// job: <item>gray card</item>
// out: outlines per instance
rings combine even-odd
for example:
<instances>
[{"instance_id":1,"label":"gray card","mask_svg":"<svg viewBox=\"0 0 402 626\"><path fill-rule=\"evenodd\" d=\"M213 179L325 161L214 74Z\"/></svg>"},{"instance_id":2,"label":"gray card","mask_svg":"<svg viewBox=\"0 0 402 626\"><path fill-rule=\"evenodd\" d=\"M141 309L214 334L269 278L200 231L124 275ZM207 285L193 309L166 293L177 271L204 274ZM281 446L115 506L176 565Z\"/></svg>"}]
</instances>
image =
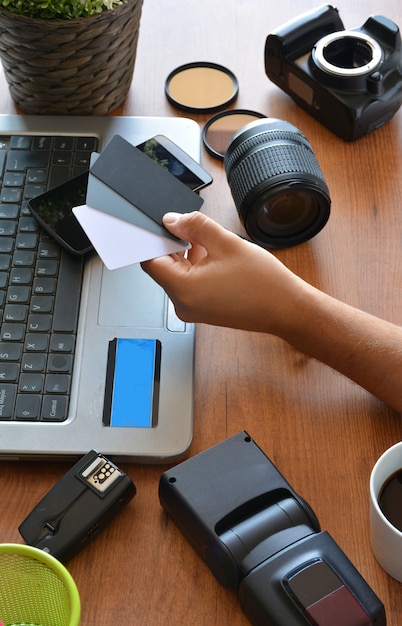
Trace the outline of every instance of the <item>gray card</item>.
<instances>
[{"instance_id":1,"label":"gray card","mask_svg":"<svg viewBox=\"0 0 402 626\"><path fill-rule=\"evenodd\" d=\"M134 146L118 135L115 135L90 168L90 173L111 188L131 204L164 228L162 220L164 214L169 211L184 213L199 210L204 201L195 193ZM108 210L110 214L115 215L115 210L112 205ZM167 231L164 229L165 236Z\"/></svg>"},{"instance_id":2,"label":"gray card","mask_svg":"<svg viewBox=\"0 0 402 626\"><path fill-rule=\"evenodd\" d=\"M88 205L101 211L150 231L158 235L170 238L174 240L180 241L165 228L144 213L116 192L105 183L89 173L86 201ZM91 159L91 167L100 155L92 152Z\"/></svg>"}]
</instances>

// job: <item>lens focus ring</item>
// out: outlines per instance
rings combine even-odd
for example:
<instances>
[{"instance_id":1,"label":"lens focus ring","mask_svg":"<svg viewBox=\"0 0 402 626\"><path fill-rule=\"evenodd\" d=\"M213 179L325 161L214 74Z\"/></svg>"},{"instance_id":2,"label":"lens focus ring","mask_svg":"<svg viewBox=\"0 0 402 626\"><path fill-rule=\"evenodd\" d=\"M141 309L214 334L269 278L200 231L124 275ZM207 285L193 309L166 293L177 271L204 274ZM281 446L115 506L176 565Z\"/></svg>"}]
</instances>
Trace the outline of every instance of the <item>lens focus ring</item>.
<instances>
[{"instance_id":1,"label":"lens focus ring","mask_svg":"<svg viewBox=\"0 0 402 626\"><path fill-rule=\"evenodd\" d=\"M234 164L246 153L250 150L259 146L260 145L267 145L267 142L277 142L288 141L302 143L308 148L310 148L308 140L301 134L297 134L293 132L284 130L268 130L249 137L245 139L227 155L226 166L226 171L229 172Z\"/></svg>"},{"instance_id":2,"label":"lens focus ring","mask_svg":"<svg viewBox=\"0 0 402 626\"><path fill-rule=\"evenodd\" d=\"M241 207L249 192L268 179L274 180L275 177L290 174L308 174L325 181L314 154L308 142L303 136L285 131L277 131L275 132L266 132L250 138L241 143L230 155L226 163L226 170L231 190L236 206Z\"/></svg>"}]
</instances>

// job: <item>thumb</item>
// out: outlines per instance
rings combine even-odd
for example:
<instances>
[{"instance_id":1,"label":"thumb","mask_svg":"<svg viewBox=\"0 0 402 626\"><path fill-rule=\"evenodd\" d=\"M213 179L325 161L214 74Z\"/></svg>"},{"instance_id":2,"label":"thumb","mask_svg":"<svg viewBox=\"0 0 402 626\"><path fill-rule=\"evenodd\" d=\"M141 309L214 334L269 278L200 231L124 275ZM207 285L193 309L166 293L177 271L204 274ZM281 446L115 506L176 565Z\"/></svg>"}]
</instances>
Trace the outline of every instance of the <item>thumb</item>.
<instances>
[{"instance_id":1,"label":"thumb","mask_svg":"<svg viewBox=\"0 0 402 626\"><path fill-rule=\"evenodd\" d=\"M163 218L164 226L173 234L179 238L201 246L209 251L220 250L227 239L235 236L221 226L205 215L197 211L183 214L175 213L166 213Z\"/></svg>"}]
</instances>

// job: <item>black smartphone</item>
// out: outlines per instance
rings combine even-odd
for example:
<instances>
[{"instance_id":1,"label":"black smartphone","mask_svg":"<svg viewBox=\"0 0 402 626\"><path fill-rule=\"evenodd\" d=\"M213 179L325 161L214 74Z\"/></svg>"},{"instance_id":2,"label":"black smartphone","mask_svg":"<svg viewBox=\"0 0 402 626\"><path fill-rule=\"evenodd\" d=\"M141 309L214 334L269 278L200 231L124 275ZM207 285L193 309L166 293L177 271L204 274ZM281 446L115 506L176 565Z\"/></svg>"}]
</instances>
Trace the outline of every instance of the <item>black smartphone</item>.
<instances>
[{"instance_id":1,"label":"black smartphone","mask_svg":"<svg viewBox=\"0 0 402 626\"><path fill-rule=\"evenodd\" d=\"M84 255L93 249L92 245L72 211L72 208L85 204L88 184L88 171L30 200L28 204L30 211L46 232L70 253L74 255ZM212 177L193 159L177 145L164 136L158 135L142 143L136 147L162 167L195 192L212 183Z\"/></svg>"},{"instance_id":2,"label":"black smartphone","mask_svg":"<svg viewBox=\"0 0 402 626\"><path fill-rule=\"evenodd\" d=\"M88 171L60 185L51 189L29 201L28 205L32 214L47 233L69 252L74 255L82 255L92 250L92 245L72 211L72 208L85 204L88 181Z\"/></svg>"},{"instance_id":3,"label":"black smartphone","mask_svg":"<svg viewBox=\"0 0 402 626\"><path fill-rule=\"evenodd\" d=\"M157 135L140 144L136 147L192 190L196 192L212 183L212 178L208 172L177 145L166 137L162 135Z\"/></svg>"}]
</instances>

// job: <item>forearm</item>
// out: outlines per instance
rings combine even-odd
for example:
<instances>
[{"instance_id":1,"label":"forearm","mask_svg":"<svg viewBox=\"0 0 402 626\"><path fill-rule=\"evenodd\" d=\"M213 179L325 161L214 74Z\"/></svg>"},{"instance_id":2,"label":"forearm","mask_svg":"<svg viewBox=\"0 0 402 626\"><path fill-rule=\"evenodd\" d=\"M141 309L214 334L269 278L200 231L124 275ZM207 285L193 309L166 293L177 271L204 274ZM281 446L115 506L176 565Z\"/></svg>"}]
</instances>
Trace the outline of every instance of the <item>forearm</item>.
<instances>
[{"instance_id":1,"label":"forearm","mask_svg":"<svg viewBox=\"0 0 402 626\"><path fill-rule=\"evenodd\" d=\"M310 356L319 360L345 375L381 399L397 411L402 412L402 328L347 305L323 293L300 280L287 307L287 315L282 318L277 334L297 349Z\"/></svg>"},{"instance_id":2,"label":"forearm","mask_svg":"<svg viewBox=\"0 0 402 626\"><path fill-rule=\"evenodd\" d=\"M178 316L186 321L199 322L273 334L283 339L302 352L323 362L352 379L402 413L402 328L376 318L336 300L309 285L284 266L277 258L261 248L230 233L199 212L180 216L169 214L164 222L175 235L194 244L187 257L176 255L154 260L142 266L165 289L175 305Z\"/></svg>"}]
</instances>

